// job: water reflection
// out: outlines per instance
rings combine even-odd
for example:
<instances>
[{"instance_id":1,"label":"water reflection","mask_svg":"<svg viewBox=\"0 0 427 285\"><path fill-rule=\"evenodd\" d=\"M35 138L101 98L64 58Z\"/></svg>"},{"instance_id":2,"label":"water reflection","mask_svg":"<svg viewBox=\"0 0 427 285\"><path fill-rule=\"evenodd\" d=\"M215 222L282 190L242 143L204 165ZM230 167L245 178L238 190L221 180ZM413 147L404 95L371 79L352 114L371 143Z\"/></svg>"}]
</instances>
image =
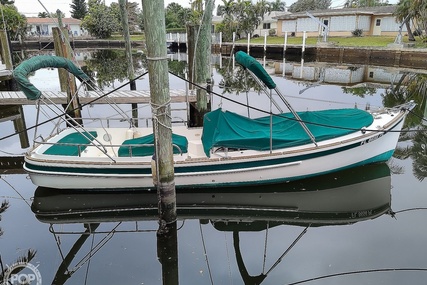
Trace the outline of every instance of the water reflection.
<instances>
[{"instance_id":1,"label":"water reflection","mask_svg":"<svg viewBox=\"0 0 427 285\"><path fill-rule=\"evenodd\" d=\"M205 232L214 231L232 234L235 263L231 268L236 268L245 284L259 284L268 278L269 274L279 267L283 259L306 233L311 228L315 227L352 224L376 218L390 211L391 198L390 193L391 187L390 168L385 164L375 164L321 176L315 178L261 187L253 187L203 190L188 189L179 191L177 195L178 227L178 236L192 236L191 240L178 240L174 224L169 232L157 235L157 256L151 258L154 268L158 258L161 264L163 278L168 278L167 284L178 284L178 251L182 254L180 260L188 258L188 252L179 249L189 242L195 243L192 225L197 220L202 234L202 225ZM101 254L106 259L115 258L106 252L102 253L102 247L119 233L137 232L154 234L157 221L157 193L130 191L118 193L110 192L102 192L68 191L44 188L38 188L35 193L32 210L39 221L50 224L50 230L57 242L68 236L76 237L67 254L60 251L62 261L55 274L54 284L63 284L84 264L89 262L95 254ZM274 228L290 226L302 227L301 231L270 267L263 266L261 274L252 274L251 247L247 248L241 240L243 233L255 233L265 232L266 242L274 236ZM89 236L102 235L96 244L92 238L92 246L87 254L78 254L84 243L90 243ZM215 254L216 259L210 259L208 265L209 275L213 274L209 268L209 264L222 264L230 260L230 256L220 258ZM202 235L203 251L206 256L206 245ZM84 256L80 261L73 261L77 255ZM192 261L184 260L184 268ZM142 247L145 240L138 240Z\"/></svg>"}]
</instances>

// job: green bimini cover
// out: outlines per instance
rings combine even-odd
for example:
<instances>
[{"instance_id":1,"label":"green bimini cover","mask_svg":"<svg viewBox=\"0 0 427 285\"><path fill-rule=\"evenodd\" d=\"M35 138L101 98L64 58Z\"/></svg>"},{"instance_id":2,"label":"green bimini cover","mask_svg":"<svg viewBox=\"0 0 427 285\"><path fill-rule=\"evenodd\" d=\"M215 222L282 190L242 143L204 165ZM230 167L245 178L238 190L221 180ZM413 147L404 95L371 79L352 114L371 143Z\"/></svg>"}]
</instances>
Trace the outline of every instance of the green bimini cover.
<instances>
[{"instance_id":1,"label":"green bimini cover","mask_svg":"<svg viewBox=\"0 0 427 285\"><path fill-rule=\"evenodd\" d=\"M270 117L268 116L255 119L251 119L234 113L218 109L204 115L204 121L202 139L205 154L209 157L211 148L216 147L222 147L257 150L270 150ZM298 114L304 122L311 122L325 126L316 125L305 123L314 136L317 142L345 135L356 131L342 128L349 128L358 130L373 123L373 118L371 114L365 111L357 109L335 109L331 110L298 112ZM310 144L311 140L298 122L292 113L284 113L279 116L273 116L273 149L276 149L301 145L306 144Z\"/></svg>"},{"instance_id":2,"label":"green bimini cover","mask_svg":"<svg viewBox=\"0 0 427 285\"><path fill-rule=\"evenodd\" d=\"M21 90L22 90L28 99L33 100L40 98L41 92L29 81L27 77L30 73L42 68L50 67L57 68L63 68L65 69L74 75L81 81L88 81L89 77L79 68L71 61L63 57L46 55L42 55L38 56L35 56L19 64L13 72L13 76Z\"/></svg>"},{"instance_id":3,"label":"green bimini cover","mask_svg":"<svg viewBox=\"0 0 427 285\"><path fill-rule=\"evenodd\" d=\"M270 89L274 89L276 86L276 84L260 63L255 59L249 55L242 51L238 51L235 55L235 58L237 62L252 72Z\"/></svg>"},{"instance_id":4,"label":"green bimini cover","mask_svg":"<svg viewBox=\"0 0 427 285\"><path fill-rule=\"evenodd\" d=\"M43 154L54 155L75 156L79 156L79 146L80 148L80 153L86 149L87 145L91 143L93 139L97 137L97 131L92 131L90 132L83 132L81 133L77 132L69 134L61 139L55 144L49 147Z\"/></svg>"},{"instance_id":5,"label":"green bimini cover","mask_svg":"<svg viewBox=\"0 0 427 285\"><path fill-rule=\"evenodd\" d=\"M133 139L125 140L122 145L119 149L118 154L119 157L140 156L150 156L154 154L154 134L149 135L138 138ZM172 138L173 144L178 146L182 151L175 147L172 149L175 154L183 153L187 153L188 145L188 141L186 137L176 134L172 134ZM137 144L150 144L153 146L131 146Z\"/></svg>"}]
</instances>

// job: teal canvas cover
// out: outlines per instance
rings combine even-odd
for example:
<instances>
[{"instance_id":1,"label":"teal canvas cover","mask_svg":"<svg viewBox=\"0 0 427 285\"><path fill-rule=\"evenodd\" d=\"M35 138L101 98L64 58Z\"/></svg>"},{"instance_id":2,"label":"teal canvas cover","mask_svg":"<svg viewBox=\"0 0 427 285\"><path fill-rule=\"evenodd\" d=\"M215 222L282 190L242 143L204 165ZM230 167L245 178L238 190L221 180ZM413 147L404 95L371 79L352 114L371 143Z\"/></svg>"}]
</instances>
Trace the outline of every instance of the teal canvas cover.
<instances>
[{"instance_id":1,"label":"teal canvas cover","mask_svg":"<svg viewBox=\"0 0 427 285\"><path fill-rule=\"evenodd\" d=\"M150 156L154 154L154 134L149 135L138 138L125 140L120 147L118 153L118 157L141 156ZM183 153L187 153L188 141L186 137L176 134L172 134L172 143L178 146L181 150L181 151L174 146L173 151L176 154ZM141 145L144 144L151 146L131 146L137 144Z\"/></svg>"},{"instance_id":2,"label":"teal canvas cover","mask_svg":"<svg viewBox=\"0 0 427 285\"><path fill-rule=\"evenodd\" d=\"M264 82L269 89L274 89L276 86L276 84L270 76L259 62L254 58L242 51L238 51L235 55L235 58L237 62L255 74L260 80Z\"/></svg>"},{"instance_id":3,"label":"teal canvas cover","mask_svg":"<svg viewBox=\"0 0 427 285\"><path fill-rule=\"evenodd\" d=\"M28 99L33 100L40 98L41 92L29 81L27 77L30 73L42 68L50 67L59 68L63 68L65 69L74 75L81 81L88 81L90 78L79 68L71 61L63 57L46 55L38 55L26 60L16 67L13 72L13 76L17 83L19 87L24 93Z\"/></svg>"},{"instance_id":4,"label":"teal canvas cover","mask_svg":"<svg viewBox=\"0 0 427 285\"><path fill-rule=\"evenodd\" d=\"M79 146L80 148L80 153L86 149L87 145L91 143L93 139L97 137L97 131L92 131L90 132L83 132L81 133L77 132L69 134L61 139L55 144L49 147L43 154L54 155L75 156L79 156Z\"/></svg>"},{"instance_id":5,"label":"teal canvas cover","mask_svg":"<svg viewBox=\"0 0 427 285\"><path fill-rule=\"evenodd\" d=\"M204 115L204 122L202 140L205 154L209 157L211 148L216 147L222 147L257 150L270 150L270 116L252 119L230 112L218 109ZM329 110L298 112L298 114L313 134L317 142L342 136L354 132L373 123L373 118L371 114L365 111L357 109L334 109ZM301 145L311 143L311 139L303 129L292 113L284 113L279 116L273 116L273 149L276 149ZM315 123L320 125L309 124L309 122Z\"/></svg>"}]
</instances>

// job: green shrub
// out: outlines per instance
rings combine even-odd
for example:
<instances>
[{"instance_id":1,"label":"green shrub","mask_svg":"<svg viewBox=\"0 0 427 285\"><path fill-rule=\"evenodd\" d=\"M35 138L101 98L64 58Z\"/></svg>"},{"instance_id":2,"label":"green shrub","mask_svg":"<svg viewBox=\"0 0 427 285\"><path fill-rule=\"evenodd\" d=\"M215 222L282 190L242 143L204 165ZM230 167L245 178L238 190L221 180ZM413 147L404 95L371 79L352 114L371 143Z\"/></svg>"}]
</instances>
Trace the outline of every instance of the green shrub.
<instances>
[{"instance_id":1,"label":"green shrub","mask_svg":"<svg viewBox=\"0 0 427 285\"><path fill-rule=\"evenodd\" d=\"M352 31L352 35L356 37L361 37L363 33L363 29L354 29L356 30Z\"/></svg>"}]
</instances>

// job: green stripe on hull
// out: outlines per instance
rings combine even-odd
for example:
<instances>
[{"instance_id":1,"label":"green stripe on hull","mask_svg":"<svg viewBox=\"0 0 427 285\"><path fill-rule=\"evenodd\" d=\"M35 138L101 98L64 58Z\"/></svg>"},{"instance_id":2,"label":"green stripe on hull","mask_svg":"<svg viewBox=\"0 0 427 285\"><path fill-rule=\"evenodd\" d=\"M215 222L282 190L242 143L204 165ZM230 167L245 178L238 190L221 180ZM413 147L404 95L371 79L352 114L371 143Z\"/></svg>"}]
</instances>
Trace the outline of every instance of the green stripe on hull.
<instances>
[{"instance_id":1,"label":"green stripe on hull","mask_svg":"<svg viewBox=\"0 0 427 285\"><path fill-rule=\"evenodd\" d=\"M391 150L379 155L364 161L344 167L338 168L332 170L310 174L310 175L297 176L289 178L290 177L278 178L280 179L264 180L243 182L229 183L204 184L200 185L177 185L176 188L199 188L222 187L235 187L251 185L255 186L256 185L274 184L279 183L292 181L309 178L316 176L323 175L343 170L360 166L377 163L385 162L389 160L393 154L395 150Z\"/></svg>"}]
</instances>

